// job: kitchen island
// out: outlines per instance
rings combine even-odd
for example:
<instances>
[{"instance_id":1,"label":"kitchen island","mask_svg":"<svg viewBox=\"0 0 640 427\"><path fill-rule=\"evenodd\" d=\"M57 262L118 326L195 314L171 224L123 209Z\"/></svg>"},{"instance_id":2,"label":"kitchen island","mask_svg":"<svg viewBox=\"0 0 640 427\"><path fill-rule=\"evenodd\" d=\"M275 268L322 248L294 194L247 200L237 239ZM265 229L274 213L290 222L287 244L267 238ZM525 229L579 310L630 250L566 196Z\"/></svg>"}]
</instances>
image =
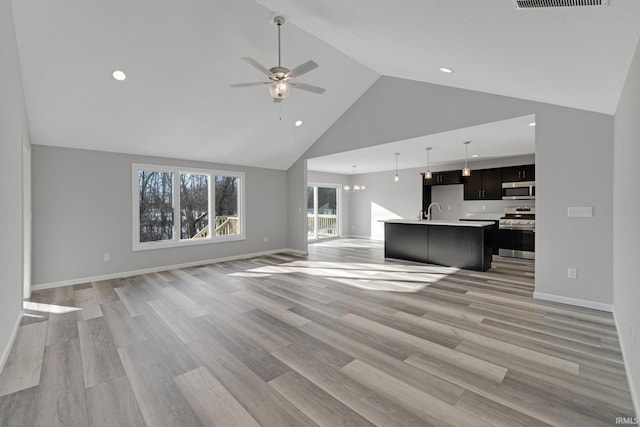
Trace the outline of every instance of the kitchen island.
<instances>
[{"instance_id":1,"label":"kitchen island","mask_svg":"<svg viewBox=\"0 0 640 427\"><path fill-rule=\"evenodd\" d=\"M462 221L393 219L383 221L385 225L385 258L390 258L414 261L480 271L491 269L494 221L476 221L472 222Z\"/></svg>"}]
</instances>

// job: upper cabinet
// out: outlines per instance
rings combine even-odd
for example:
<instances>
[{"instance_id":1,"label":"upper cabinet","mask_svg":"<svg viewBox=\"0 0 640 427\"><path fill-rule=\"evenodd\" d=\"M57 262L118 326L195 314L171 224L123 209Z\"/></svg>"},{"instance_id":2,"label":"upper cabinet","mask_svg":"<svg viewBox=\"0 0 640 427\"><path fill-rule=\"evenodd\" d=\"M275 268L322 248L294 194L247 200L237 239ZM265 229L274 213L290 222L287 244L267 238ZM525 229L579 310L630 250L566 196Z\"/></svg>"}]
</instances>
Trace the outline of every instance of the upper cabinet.
<instances>
[{"instance_id":1,"label":"upper cabinet","mask_svg":"<svg viewBox=\"0 0 640 427\"><path fill-rule=\"evenodd\" d=\"M434 172L432 174L432 179L424 179L424 185L440 185L461 184L462 180L461 171L459 170L452 170L454 171Z\"/></svg>"},{"instance_id":2,"label":"upper cabinet","mask_svg":"<svg viewBox=\"0 0 640 427\"><path fill-rule=\"evenodd\" d=\"M535 180L535 164L526 165L509 167L502 168L502 182L510 182L531 181Z\"/></svg>"},{"instance_id":3,"label":"upper cabinet","mask_svg":"<svg viewBox=\"0 0 640 427\"><path fill-rule=\"evenodd\" d=\"M502 200L502 168L493 168L495 169L472 170L471 176L464 178L464 200Z\"/></svg>"}]
</instances>

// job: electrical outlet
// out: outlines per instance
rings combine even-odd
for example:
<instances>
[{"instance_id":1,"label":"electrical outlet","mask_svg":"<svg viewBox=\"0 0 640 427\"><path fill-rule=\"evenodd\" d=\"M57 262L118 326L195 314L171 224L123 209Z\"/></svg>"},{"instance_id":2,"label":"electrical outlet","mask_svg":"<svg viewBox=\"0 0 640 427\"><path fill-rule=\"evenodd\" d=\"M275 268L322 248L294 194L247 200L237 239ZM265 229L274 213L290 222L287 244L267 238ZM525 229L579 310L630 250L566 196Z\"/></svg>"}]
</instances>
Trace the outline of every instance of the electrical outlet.
<instances>
[{"instance_id":1,"label":"electrical outlet","mask_svg":"<svg viewBox=\"0 0 640 427\"><path fill-rule=\"evenodd\" d=\"M482 211L486 211L486 205L482 205Z\"/></svg>"},{"instance_id":2,"label":"electrical outlet","mask_svg":"<svg viewBox=\"0 0 640 427\"><path fill-rule=\"evenodd\" d=\"M264 236L264 242L267 243L268 241L268 237L266 236Z\"/></svg>"},{"instance_id":3,"label":"electrical outlet","mask_svg":"<svg viewBox=\"0 0 640 427\"><path fill-rule=\"evenodd\" d=\"M568 207L567 214L568 217L593 217L593 207Z\"/></svg>"},{"instance_id":4,"label":"electrical outlet","mask_svg":"<svg viewBox=\"0 0 640 427\"><path fill-rule=\"evenodd\" d=\"M568 268L568 278L573 279L577 279L577 275L578 273L577 268Z\"/></svg>"},{"instance_id":5,"label":"electrical outlet","mask_svg":"<svg viewBox=\"0 0 640 427\"><path fill-rule=\"evenodd\" d=\"M110 260L110 254L108 253L104 253L103 258L105 262L111 261Z\"/></svg>"},{"instance_id":6,"label":"electrical outlet","mask_svg":"<svg viewBox=\"0 0 640 427\"><path fill-rule=\"evenodd\" d=\"M452 206L451 205L447 205L447 210L450 211L452 210Z\"/></svg>"}]
</instances>

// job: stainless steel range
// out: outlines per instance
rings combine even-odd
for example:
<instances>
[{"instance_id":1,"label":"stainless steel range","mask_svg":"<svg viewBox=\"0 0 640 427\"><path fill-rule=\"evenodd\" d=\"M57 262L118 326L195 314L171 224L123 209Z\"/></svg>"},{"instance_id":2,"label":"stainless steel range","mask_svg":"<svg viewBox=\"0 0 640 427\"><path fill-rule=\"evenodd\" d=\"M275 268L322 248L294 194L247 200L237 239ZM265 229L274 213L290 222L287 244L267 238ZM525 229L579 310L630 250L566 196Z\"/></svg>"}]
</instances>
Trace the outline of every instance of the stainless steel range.
<instances>
[{"instance_id":1,"label":"stainless steel range","mask_svg":"<svg viewBox=\"0 0 640 427\"><path fill-rule=\"evenodd\" d=\"M535 259L535 207L509 207L505 209L505 216L499 220L500 246L499 251L500 256L512 257L528 259Z\"/></svg>"}]
</instances>

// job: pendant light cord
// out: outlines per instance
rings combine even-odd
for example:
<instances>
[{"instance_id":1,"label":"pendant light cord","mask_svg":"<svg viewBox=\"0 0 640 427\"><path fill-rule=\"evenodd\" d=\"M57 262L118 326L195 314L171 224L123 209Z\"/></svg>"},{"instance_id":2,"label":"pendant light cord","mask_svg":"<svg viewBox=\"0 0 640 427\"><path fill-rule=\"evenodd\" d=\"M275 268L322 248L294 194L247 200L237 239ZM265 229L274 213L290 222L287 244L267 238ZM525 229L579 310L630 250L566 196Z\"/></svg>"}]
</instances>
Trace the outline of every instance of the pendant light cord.
<instances>
[{"instance_id":1,"label":"pendant light cord","mask_svg":"<svg viewBox=\"0 0 640 427\"><path fill-rule=\"evenodd\" d=\"M469 168L468 167L467 163L468 157L468 143L469 142L465 143L465 169Z\"/></svg>"}]
</instances>

